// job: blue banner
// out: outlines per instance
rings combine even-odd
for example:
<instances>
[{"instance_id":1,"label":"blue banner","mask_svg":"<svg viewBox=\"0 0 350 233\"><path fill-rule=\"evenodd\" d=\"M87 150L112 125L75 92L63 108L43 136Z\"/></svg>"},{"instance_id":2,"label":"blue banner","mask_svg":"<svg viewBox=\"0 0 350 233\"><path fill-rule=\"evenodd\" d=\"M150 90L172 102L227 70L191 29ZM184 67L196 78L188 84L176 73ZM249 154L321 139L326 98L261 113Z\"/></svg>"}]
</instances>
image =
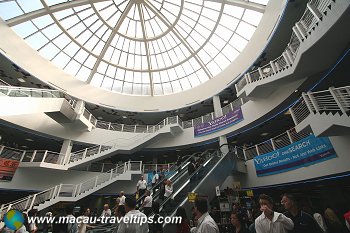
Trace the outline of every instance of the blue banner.
<instances>
[{"instance_id":1,"label":"blue banner","mask_svg":"<svg viewBox=\"0 0 350 233\"><path fill-rule=\"evenodd\" d=\"M336 157L336 154L330 141L327 137L323 137L317 138L313 135L311 135L290 145L266 154L261 155L254 157L254 162L257 176L263 176L275 174L284 172L307 166L325 161Z\"/></svg>"},{"instance_id":2,"label":"blue banner","mask_svg":"<svg viewBox=\"0 0 350 233\"><path fill-rule=\"evenodd\" d=\"M238 123L243 120L243 118L242 111L240 107L238 107L224 115L220 117L216 118L211 121L200 124L194 127L194 136L197 137L207 135L226 128L230 126Z\"/></svg>"}]
</instances>

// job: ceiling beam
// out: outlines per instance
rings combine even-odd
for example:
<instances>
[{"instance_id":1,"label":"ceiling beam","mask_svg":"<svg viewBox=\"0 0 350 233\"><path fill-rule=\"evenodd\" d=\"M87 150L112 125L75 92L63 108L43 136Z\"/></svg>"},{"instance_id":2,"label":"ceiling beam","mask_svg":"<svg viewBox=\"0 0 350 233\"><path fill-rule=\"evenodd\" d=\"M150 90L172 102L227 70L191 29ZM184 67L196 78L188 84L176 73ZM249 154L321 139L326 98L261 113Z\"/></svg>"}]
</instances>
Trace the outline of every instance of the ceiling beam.
<instances>
[{"instance_id":1,"label":"ceiling beam","mask_svg":"<svg viewBox=\"0 0 350 233\"><path fill-rule=\"evenodd\" d=\"M103 58L115 36L117 32L121 26L132 7L134 3L131 0L126 7L123 13L118 20L115 27L114 28L105 44L100 54L97 59L91 72L86 82L89 83L91 82L93 77L97 71L97 69L99 66Z\"/></svg>"},{"instance_id":2,"label":"ceiling beam","mask_svg":"<svg viewBox=\"0 0 350 233\"><path fill-rule=\"evenodd\" d=\"M239 7L255 11L262 13L264 13L266 8L266 6L261 4L256 3L247 1L246 0L205 0L208 1L220 3L224 3L222 2L224 1L225 4Z\"/></svg>"},{"instance_id":3,"label":"ceiling beam","mask_svg":"<svg viewBox=\"0 0 350 233\"><path fill-rule=\"evenodd\" d=\"M147 61L148 65L148 71L150 82L150 86L151 96L154 96L153 77L152 74L152 67L150 55L149 46L147 39L146 27L145 26L144 13L141 4L137 4L142 30L143 36L146 52Z\"/></svg>"},{"instance_id":4,"label":"ceiling beam","mask_svg":"<svg viewBox=\"0 0 350 233\"><path fill-rule=\"evenodd\" d=\"M29 13L24 14L8 20L6 21L9 27L11 27L42 16L69 9L80 6L99 2L107 1L109 0L75 0L77 1L73 1L57 4L58 5L49 6L45 7Z\"/></svg>"},{"instance_id":5,"label":"ceiling beam","mask_svg":"<svg viewBox=\"0 0 350 233\"><path fill-rule=\"evenodd\" d=\"M182 43L187 49L191 54L192 58L193 56L199 64L203 70L207 75L209 78L210 79L213 77L203 62L198 56L197 54L188 42L182 36L177 30L174 25L172 25L166 17L153 6L149 1L145 0L144 3L144 5L148 7L166 26L172 29L173 30L171 30L174 34Z\"/></svg>"}]
</instances>

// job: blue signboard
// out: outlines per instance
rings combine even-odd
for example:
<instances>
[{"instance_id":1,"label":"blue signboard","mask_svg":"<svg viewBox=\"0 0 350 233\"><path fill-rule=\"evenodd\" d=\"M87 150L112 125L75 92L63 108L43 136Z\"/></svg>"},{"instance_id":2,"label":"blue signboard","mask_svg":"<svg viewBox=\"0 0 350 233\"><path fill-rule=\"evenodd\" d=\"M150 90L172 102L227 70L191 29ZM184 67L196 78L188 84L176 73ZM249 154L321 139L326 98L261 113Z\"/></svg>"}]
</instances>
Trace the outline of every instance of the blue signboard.
<instances>
[{"instance_id":1,"label":"blue signboard","mask_svg":"<svg viewBox=\"0 0 350 233\"><path fill-rule=\"evenodd\" d=\"M206 135L226 128L243 120L243 117L242 112L240 107L238 107L224 115L213 120L208 122L203 123L194 127L194 136L197 137Z\"/></svg>"},{"instance_id":2,"label":"blue signboard","mask_svg":"<svg viewBox=\"0 0 350 233\"><path fill-rule=\"evenodd\" d=\"M327 137L316 138L313 134L303 139L290 145L266 154L261 155L254 157L254 162L256 170L257 176L263 176L275 174L284 172L307 166L325 161L336 157L336 154L330 141Z\"/></svg>"}]
</instances>

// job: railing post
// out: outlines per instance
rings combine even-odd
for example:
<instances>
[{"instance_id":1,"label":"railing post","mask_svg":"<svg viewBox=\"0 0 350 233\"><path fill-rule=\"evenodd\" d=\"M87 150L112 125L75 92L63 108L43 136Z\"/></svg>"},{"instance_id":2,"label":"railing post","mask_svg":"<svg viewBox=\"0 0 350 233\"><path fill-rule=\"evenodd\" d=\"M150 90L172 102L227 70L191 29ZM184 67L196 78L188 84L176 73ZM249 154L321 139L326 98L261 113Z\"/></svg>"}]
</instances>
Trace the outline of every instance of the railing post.
<instances>
[{"instance_id":1,"label":"railing post","mask_svg":"<svg viewBox=\"0 0 350 233\"><path fill-rule=\"evenodd\" d=\"M294 124L296 125L300 122L298 122L293 109L291 108L289 108L289 111L293 120Z\"/></svg>"},{"instance_id":2,"label":"railing post","mask_svg":"<svg viewBox=\"0 0 350 233\"><path fill-rule=\"evenodd\" d=\"M85 148L85 149L83 153L82 159L84 159L86 156L88 148Z\"/></svg>"},{"instance_id":3,"label":"railing post","mask_svg":"<svg viewBox=\"0 0 350 233\"><path fill-rule=\"evenodd\" d=\"M259 154L260 156L259 148L258 150L258 145L255 145L256 151L258 156Z\"/></svg>"},{"instance_id":4,"label":"railing post","mask_svg":"<svg viewBox=\"0 0 350 233\"><path fill-rule=\"evenodd\" d=\"M60 184L58 188L57 195L57 197L59 197L62 186L62 184Z\"/></svg>"},{"instance_id":5,"label":"railing post","mask_svg":"<svg viewBox=\"0 0 350 233\"><path fill-rule=\"evenodd\" d=\"M285 50L282 54L283 57L286 62L287 66L291 66L292 64L287 55L286 56L286 52Z\"/></svg>"},{"instance_id":6,"label":"railing post","mask_svg":"<svg viewBox=\"0 0 350 233\"><path fill-rule=\"evenodd\" d=\"M125 161L124 166L124 172L122 173L125 173L127 169L127 163Z\"/></svg>"},{"instance_id":7,"label":"railing post","mask_svg":"<svg viewBox=\"0 0 350 233\"><path fill-rule=\"evenodd\" d=\"M78 196L80 194L82 186L82 183L80 183L79 186L78 191L77 189L76 196Z\"/></svg>"},{"instance_id":8,"label":"railing post","mask_svg":"<svg viewBox=\"0 0 350 233\"><path fill-rule=\"evenodd\" d=\"M275 144L273 138L270 139L272 146L272 147L275 152L276 149Z\"/></svg>"},{"instance_id":9,"label":"railing post","mask_svg":"<svg viewBox=\"0 0 350 233\"><path fill-rule=\"evenodd\" d=\"M272 61L269 62L272 70L275 75L277 72L277 70L274 62Z\"/></svg>"},{"instance_id":10,"label":"railing post","mask_svg":"<svg viewBox=\"0 0 350 233\"><path fill-rule=\"evenodd\" d=\"M306 93L302 93L303 100L304 100L307 107L310 113L313 113L313 111L312 107L309 102L307 98L309 97Z\"/></svg>"},{"instance_id":11,"label":"railing post","mask_svg":"<svg viewBox=\"0 0 350 233\"><path fill-rule=\"evenodd\" d=\"M94 189L97 185L98 179L98 176L96 176L95 180Z\"/></svg>"},{"instance_id":12,"label":"railing post","mask_svg":"<svg viewBox=\"0 0 350 233\"><path fill-rule=\"evenodd\" d=\"M101 153L102 145L99 145L98 152L97 154Z\"/></svg>"},{"instance_id":13,"label":"railing post","mask_svg":"<svg viewBox=\"0 0 350 233\"><path fill-rule=\"evenodd\" d=\"M30 161L30 162L34 162L33 161L37 152L37 150L34 150L32 156L32 157Z\"/></svg>"},{"instance_id":14,"label":"railing post","mask_svg":"<svg viewBox=\"0 0 350 233\"><path fill-rule=\"evenodd\" d=\"M37 194L34 194L30 205L29 206L28 211L32 209L34 204L34 202L36 198Z\"/></svg>"},{"instance_id":15,"label":"railing post","mask_svg":"<svg viewBox=\"0 0 350 233\"><path fill-rule=\"evenodd\" d=\"M110 176L109 180L111 180L113 175L113 170L110 171Z\"/></svg>"},{"instance_id":16,"label":"railing post","mask_svg":"<svg viewBox=\"0 0 350 233\"><path fill-rule=\"evenodd\" d=\"M319 108L316 101L313 96L311 92L308 92L307 94L316 112L319 112Z\"/></svg>"},{"instance_id":17,"label":"railing post","mask_svg":"<svg viewBox=\"0 0 350 233\"><path fill-rule=\"evenodd\" d=\"M290 133L290 130L285 131L287 132L287 135L290 141L290 144L294 143L292 137Z\"/></svg>"},{"instance_id":18,"label":"railing post","mask_svg":"<svg viewBox=\"0 0 350 233\"><path fill-rule=\"evenodd\" d=\"M9 205L6 212L9 212L7 211L11 210L12 204L9 204Z\"/></svg>"},{"instance_id":19,"label":"railing post","mask_svg":"<svg viewBox=\"0 0 350 233\"><path fill-rule=\"evenodd\" d=\"M128 164L128 168L126 169L131 170L131 163L129 159Z\"/></svg>"},{"instance_id":20,"label":"railing post","mask_svg":"<svg viewBox=\"0 0 350 233\"><path fill-rule=\"evenodd\" d=\"M104 163L102 163L101 173L103 173L104 167Z\"/></svg>"},{"instance_id":21,"label":"railing post","mask_svg":"<svg viewBox=\"0 0 350 233\"><path fill-rule=\"evenodd\" d=\"M309 10L317 20L317 21L321 21L322 19L322 14L320 12L312 3L308 2L307 5L307 7Z\"/></svg>"},{"instance_id":22,"label":"railing post","mask_svg":"<svg viewBox=\"0 0 350 233\"><path fill-rule=\"evenodd\" d=\"M134 133L136 133L136 125L134 125Z\"/></svg>"},{"instance_id":23,"label":"railing post","mask_svg":"<svg viewBox=\"0 0 350 233\"><path fill-rule=\"evenodd\" d=\"M243 149L243 154L246 162L248 159L247 158L246 151L247 150Z\"/></svg>"},{"instance_id":24,"label":"railing post","mask_svg":"<svg viewBox=\"0 0 350 233\"><path fill-rule=\"evenodd\" d=\"M0 149L0 156L2 152L5 147L6 146L1 146Z\"/></svg>"},{"instance_id":25,"label":"railing post","mask_svg":"<svg viewBox=\"0 0 350 233\"><path fill-rule=\"evenodd\" d=\"M78 188L78 184L76 184L74 190L72 194L72 197L75 197L77 193Z\"/></svg>"},{"instance_id":26,"label":"railing post","mask_svg":"<svg viewBox=\"0 0 350 233\"><path fill-rule=\"evenodd\" d=\"M286 54L290 62L290 65L292 65L294 61L294 59L293 55L290 50L289 47L288 45L285 51Z\"/></svg>"},{"instance_id":27,"label":"railing post","mask_svg":"<svg viewBox=\"0 0 350 233\"><path fill-rule=\"evenodd\" d=\"M142 164L143 164L141 160L140 163L140 169L138 170L142 171Z\"/></svg>"},{"instance_id":28,"label":"railing post","mask_svg":"<svg viewBox=\"0 0 350 233\"><path fill-rule=\"evenodd\" d=\"M297 22L296 25L297 28L304 40L305 38L306 40L307 35L306 31L302 24L299 22Z\"/></svg>"},{"instance_id":29,"label":"railing post","mask_svg":"<svg viewBox=\"0 0 350 233\"><path fill-rule=\"evenodd\" d=\"M296 26L294 26L293 25L292 30L301 44L302 40L303 42L303 37L300 33Z\"/></svg>"},{"instance_id":30,"label":"railing post","mask_svg":"<svg viewBox=\"0 0 350 233\"><path fill-rule=\"evenodd\" d=\"M24 208L25 209L27 209L30 201L31 199L31 195L29 195L25 205Z\"/></svg>"},{"instance_id":31,"label":"railing post","mask_svg":"<svg viewBox=\"0 0 350 233\"><path fill-rule=\"evenodd\" d=\"M261 68L262 67L258 67L258 72L260 77L259 78L259 79L263 79L264 77L264 75Z\"/></svg>"},{"instance_id":32,"label":"railing post","mask_svg":"<svg viewBox=\"0 0 350 233\"><path fill-rule=\"evenodd\" d=\"M336 102L338 106L344 115L345 113L346 115L346 110L342 103L341 102L336 94L335 89L334 91L334 87L329 87L329 89L328 89L332 96Z\"/></svg>"},{"instance_id":33,"label":"railing post","mask_svg":"<svg viewBox=\"0 0 350 233\"><path fill-rule=\"evenodd\" d=\"M111 122L109 122L108 125L108 130L110 130L111 126Z\"/></svg>"},{"instance_id":34,"label":"railing post","mask_svg":"<svg viewBox=\"0 0 350 233\"><path fill-rule=\"evenodd\" d=\"M124 130L124 124L121 124L121 132L125 131Z\"/></svg>"},{"instance_id":35,"label":"railing post","mask_svg":"<svg viewBox=\"0 0 350 233\"><path fill-rule=\"evenodd\" d=\"M46 162L45 161L47 154L47 152L49 151L45 150L44 155L42 161L42 162Z\"/></svg>"}]
</instances>

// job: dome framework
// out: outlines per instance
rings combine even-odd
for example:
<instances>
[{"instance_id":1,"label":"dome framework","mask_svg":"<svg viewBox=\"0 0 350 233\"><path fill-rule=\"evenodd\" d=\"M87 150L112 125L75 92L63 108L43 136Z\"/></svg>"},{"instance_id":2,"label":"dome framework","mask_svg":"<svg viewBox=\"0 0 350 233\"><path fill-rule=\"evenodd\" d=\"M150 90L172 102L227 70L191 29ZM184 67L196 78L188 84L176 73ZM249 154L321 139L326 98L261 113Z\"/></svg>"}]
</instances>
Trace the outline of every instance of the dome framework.
<instances>
[{"instance_id":1,"label":"dome framework","mask_svg":"<svg viewBox=\"0 0 350 233\"><path fill-rule=\"evenodd\" d=\"M0 16L26 41L43 56L73 76L92 85L123 94L140 95L165 95L185 91L201 84L213 78L236 59L249 41L259 23L267 1L252 2L236 0L223 1L211 0L204 1L192 0L81 0L72 1L52 0L36 0L30 1L20 0L0 1Z\"/></svg>"}]
</instances>

